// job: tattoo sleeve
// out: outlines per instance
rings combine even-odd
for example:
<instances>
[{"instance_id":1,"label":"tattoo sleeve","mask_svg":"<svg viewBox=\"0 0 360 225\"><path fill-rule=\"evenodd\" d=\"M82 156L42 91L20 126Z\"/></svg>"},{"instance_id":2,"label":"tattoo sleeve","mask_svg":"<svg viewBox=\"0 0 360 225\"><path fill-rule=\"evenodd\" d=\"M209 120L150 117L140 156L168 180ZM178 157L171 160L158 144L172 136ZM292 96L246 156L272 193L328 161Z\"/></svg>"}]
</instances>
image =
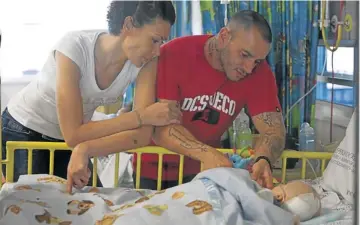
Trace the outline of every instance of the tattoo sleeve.
<instances>
[{"instance_id":1,"label":"tattoo sleeve","mask_svg":"<svg viewBox=\"0 0 360 225\"><path fill-rule=\"evenodd\" d=\"M169 136L174 138L178 140L181 146L187 149L198 149L202 151L202 152L206 152L208 148L206 145L196 140L184 135L179 129L173 126L169 129Z\"/></svg>"},{"instance_id":2,"label":"tattoo sleeve","mask_svg":"<svg viewBox=\"0 0 360 225\"><path fill-rule=\"evenodd\" d=\"M200 141L189 131L183 126L179 124L172 124L165 126L159 126L155 127L155 132L153 133L152 140L159 146L169 150L173 152L187 156L202 162L206 158L217 154L213 154L218 151L216 149ZM160 102L171 102L171 100L160 99Z\"/></svg>"},{"instance_id":3,"label":"tattoo sleeve","mask_svg":"<svg viewBox=\"0 0 360 225\"><path fill-rule=\"evenodd\" d=\"M282 114L278 112L270 112L268 113L263 113L253 117L253 121L256 128L259 131L260 135L259 141L258 139L256 143L255 149L258 155L264 155L268 156L273 163L280 157L285 146L285 129L283 121Z\"/></svg>"},{"instance_id":4,"label":"tattoo sleeve","mask_svg":"<svg viewBox=\"0 0 360 225\"><path fill-rule=\"evenodd\" d=\"M207 157L215 155L214 152L217 152L217 150L210 146L205 144L198 140L185 128L181 125L175 124L161 127L156 127L154 132L153 139L157 145L167 149L173 152L187 156L199 161L203 161Z\"/></svg>"}]
</instances>

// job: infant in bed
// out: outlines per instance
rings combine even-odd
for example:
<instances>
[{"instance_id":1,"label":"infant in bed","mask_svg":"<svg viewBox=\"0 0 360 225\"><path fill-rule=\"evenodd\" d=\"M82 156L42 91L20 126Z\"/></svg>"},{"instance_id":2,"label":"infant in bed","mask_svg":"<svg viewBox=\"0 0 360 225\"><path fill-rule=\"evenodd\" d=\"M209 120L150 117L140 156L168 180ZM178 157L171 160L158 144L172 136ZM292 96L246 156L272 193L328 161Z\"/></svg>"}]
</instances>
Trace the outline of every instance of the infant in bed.
<instances>
[{"instance_id":1,"label":"infant in bed","mask_svg":"<svg viewBox=\"0 0 360 225\"><path fill-rule=\"evenodd\" d=\"M264 225L271 224L296 224L301 220L310 219L318 213L320 208L320 201L310 186L299 181L277 186L273 190L263 189L251 179L248 171L240 169L222 168L217 168L201 172L192 182L161 191L138 190L119 188L97 188L87 187L81 190L76 190L72 195L65 193L66 187L65 181L55 177L43 175L32 175L22 176L17 183L5 185L0 195L0 224L48 224L71 225L83 224L112 225L124 224L129 225L152 224L180 225L186 223L197 225L228 224L260 224Z\"/></svg>"}]
</instances>

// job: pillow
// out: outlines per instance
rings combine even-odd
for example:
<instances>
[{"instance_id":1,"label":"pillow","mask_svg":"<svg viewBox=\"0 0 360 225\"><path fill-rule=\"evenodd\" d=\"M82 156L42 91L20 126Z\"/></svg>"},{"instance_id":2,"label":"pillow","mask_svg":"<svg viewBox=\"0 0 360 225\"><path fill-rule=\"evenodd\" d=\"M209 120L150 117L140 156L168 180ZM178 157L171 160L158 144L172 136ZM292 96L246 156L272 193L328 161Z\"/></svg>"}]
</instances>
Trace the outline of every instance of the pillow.
<instances>
[{"instance_id":1,"label":"pillow","mask_svg":"<svg viewBox=\"0 0 360 225\"><path fill-rule=\"evenodd\" d=\"M340 144L335 151L327 167L324 172L323 177L323 182L322 186L324 190L328 191L332 191L340 195L347 201L352 204L354 203L355 191L355 170L356 151L356 124L357 120L356 117L356 113L354 112L347 127L344 139L342 140Z\"/></svg>"}]
</instances>

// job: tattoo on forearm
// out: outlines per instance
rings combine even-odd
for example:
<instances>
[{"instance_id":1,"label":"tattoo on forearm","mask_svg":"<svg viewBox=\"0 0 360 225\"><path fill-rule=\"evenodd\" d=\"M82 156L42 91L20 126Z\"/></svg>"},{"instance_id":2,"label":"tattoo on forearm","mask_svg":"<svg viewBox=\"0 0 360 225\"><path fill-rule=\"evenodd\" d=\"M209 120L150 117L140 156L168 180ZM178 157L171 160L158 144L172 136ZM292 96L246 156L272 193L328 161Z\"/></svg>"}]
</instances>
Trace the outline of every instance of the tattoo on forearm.
<instances>
[{"instance_id":1,"label":"tattoo on forearm","mask_svg":"<svg viewBox=\"0 0 360 225\"><path fill-rule=\"evenodd\" d=\"M197 140L191 139L182 134L182 133L179 129L172 127L171 127L169 131L169 136L176 138L180 143L181 146L188 149L199 149L203 152L207 152L208 151L208 147L206 145L199 142Z\"/></svg>"},{"instance_id":2,"label":"tattoo on forearm","mask_svg":"<svg viewBox=\"0 0 360 225\"><path fill-rule=\"evenodd\" d=\"M254 122L261 135L260 134L260 139L257 143L257 149L264 149L269 150L271 157L271 161L277 160L280 156L285 146L285 129L281 113L275 112L269 113L263 113L259 115L254 117Z\"/></svg>"},{"instance_id":3,"label":"tattoo on forearm","mask_svg":"<svg viewBox=\"0 0 360 225\"><path fill-rule=\"evenodd\" d=\"M271 157L270 161L274 161L278 159L282 153L283 150L285 146L285 138L275 133L269 132L268 133L262 134L258 143L257 149L267 149L270 151Z\"/></svg>"},{"instance_id":4,"label":"tattoo on forearm","mask_svg":"<svg viewBox=\"0 0 360 225\"><path fill-rule=\"evenodd\" d=\"M274 128L278 127L283 126L282 118L280 113L263 113L256 117L256 119L263 122L264 123L268 126L272 128Z\"/></svg>"}]
</instances>

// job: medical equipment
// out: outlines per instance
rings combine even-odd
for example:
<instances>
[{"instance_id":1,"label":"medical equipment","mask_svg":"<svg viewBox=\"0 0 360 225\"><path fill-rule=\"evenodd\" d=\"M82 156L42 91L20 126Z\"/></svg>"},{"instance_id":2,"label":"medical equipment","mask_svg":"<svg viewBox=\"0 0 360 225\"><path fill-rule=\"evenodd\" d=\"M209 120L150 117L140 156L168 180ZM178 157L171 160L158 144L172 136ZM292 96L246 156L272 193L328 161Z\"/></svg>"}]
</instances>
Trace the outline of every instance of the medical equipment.
<instances>
[{"instance_id":1,"label":"medical equipment","mask_svg":"<svg viewBox=\"0 0 360 225\"><path fill-rule=\"evenodd\" d=\"M334 97L334 81L335 77L334 66L334 52L341 46L341 41L348 40L358 40L358 25L355 23L358 23L358 14L359 14L357 1L351 1L341 0L339 1L321 1L321 16L319 21L322 38L324 44L327 50L331 52L331 71L332 83L331 94L330 127L330 142L334 141L333 140L333 119ZM333 40L333 46L329 43L332 38Z\"/></svg>"},{"instance_id":2,"label":"medical equipment","mask_svg":"<svg viewBox=\"0 0 360 225\"><path fill-rule=\"evenodd\" d=\"M230 2L230 0L221 0L220 2L221 4L225 4L224 20L224 25L226 26L228 22L228 5Z\"/></svg>"}]
</instances>

